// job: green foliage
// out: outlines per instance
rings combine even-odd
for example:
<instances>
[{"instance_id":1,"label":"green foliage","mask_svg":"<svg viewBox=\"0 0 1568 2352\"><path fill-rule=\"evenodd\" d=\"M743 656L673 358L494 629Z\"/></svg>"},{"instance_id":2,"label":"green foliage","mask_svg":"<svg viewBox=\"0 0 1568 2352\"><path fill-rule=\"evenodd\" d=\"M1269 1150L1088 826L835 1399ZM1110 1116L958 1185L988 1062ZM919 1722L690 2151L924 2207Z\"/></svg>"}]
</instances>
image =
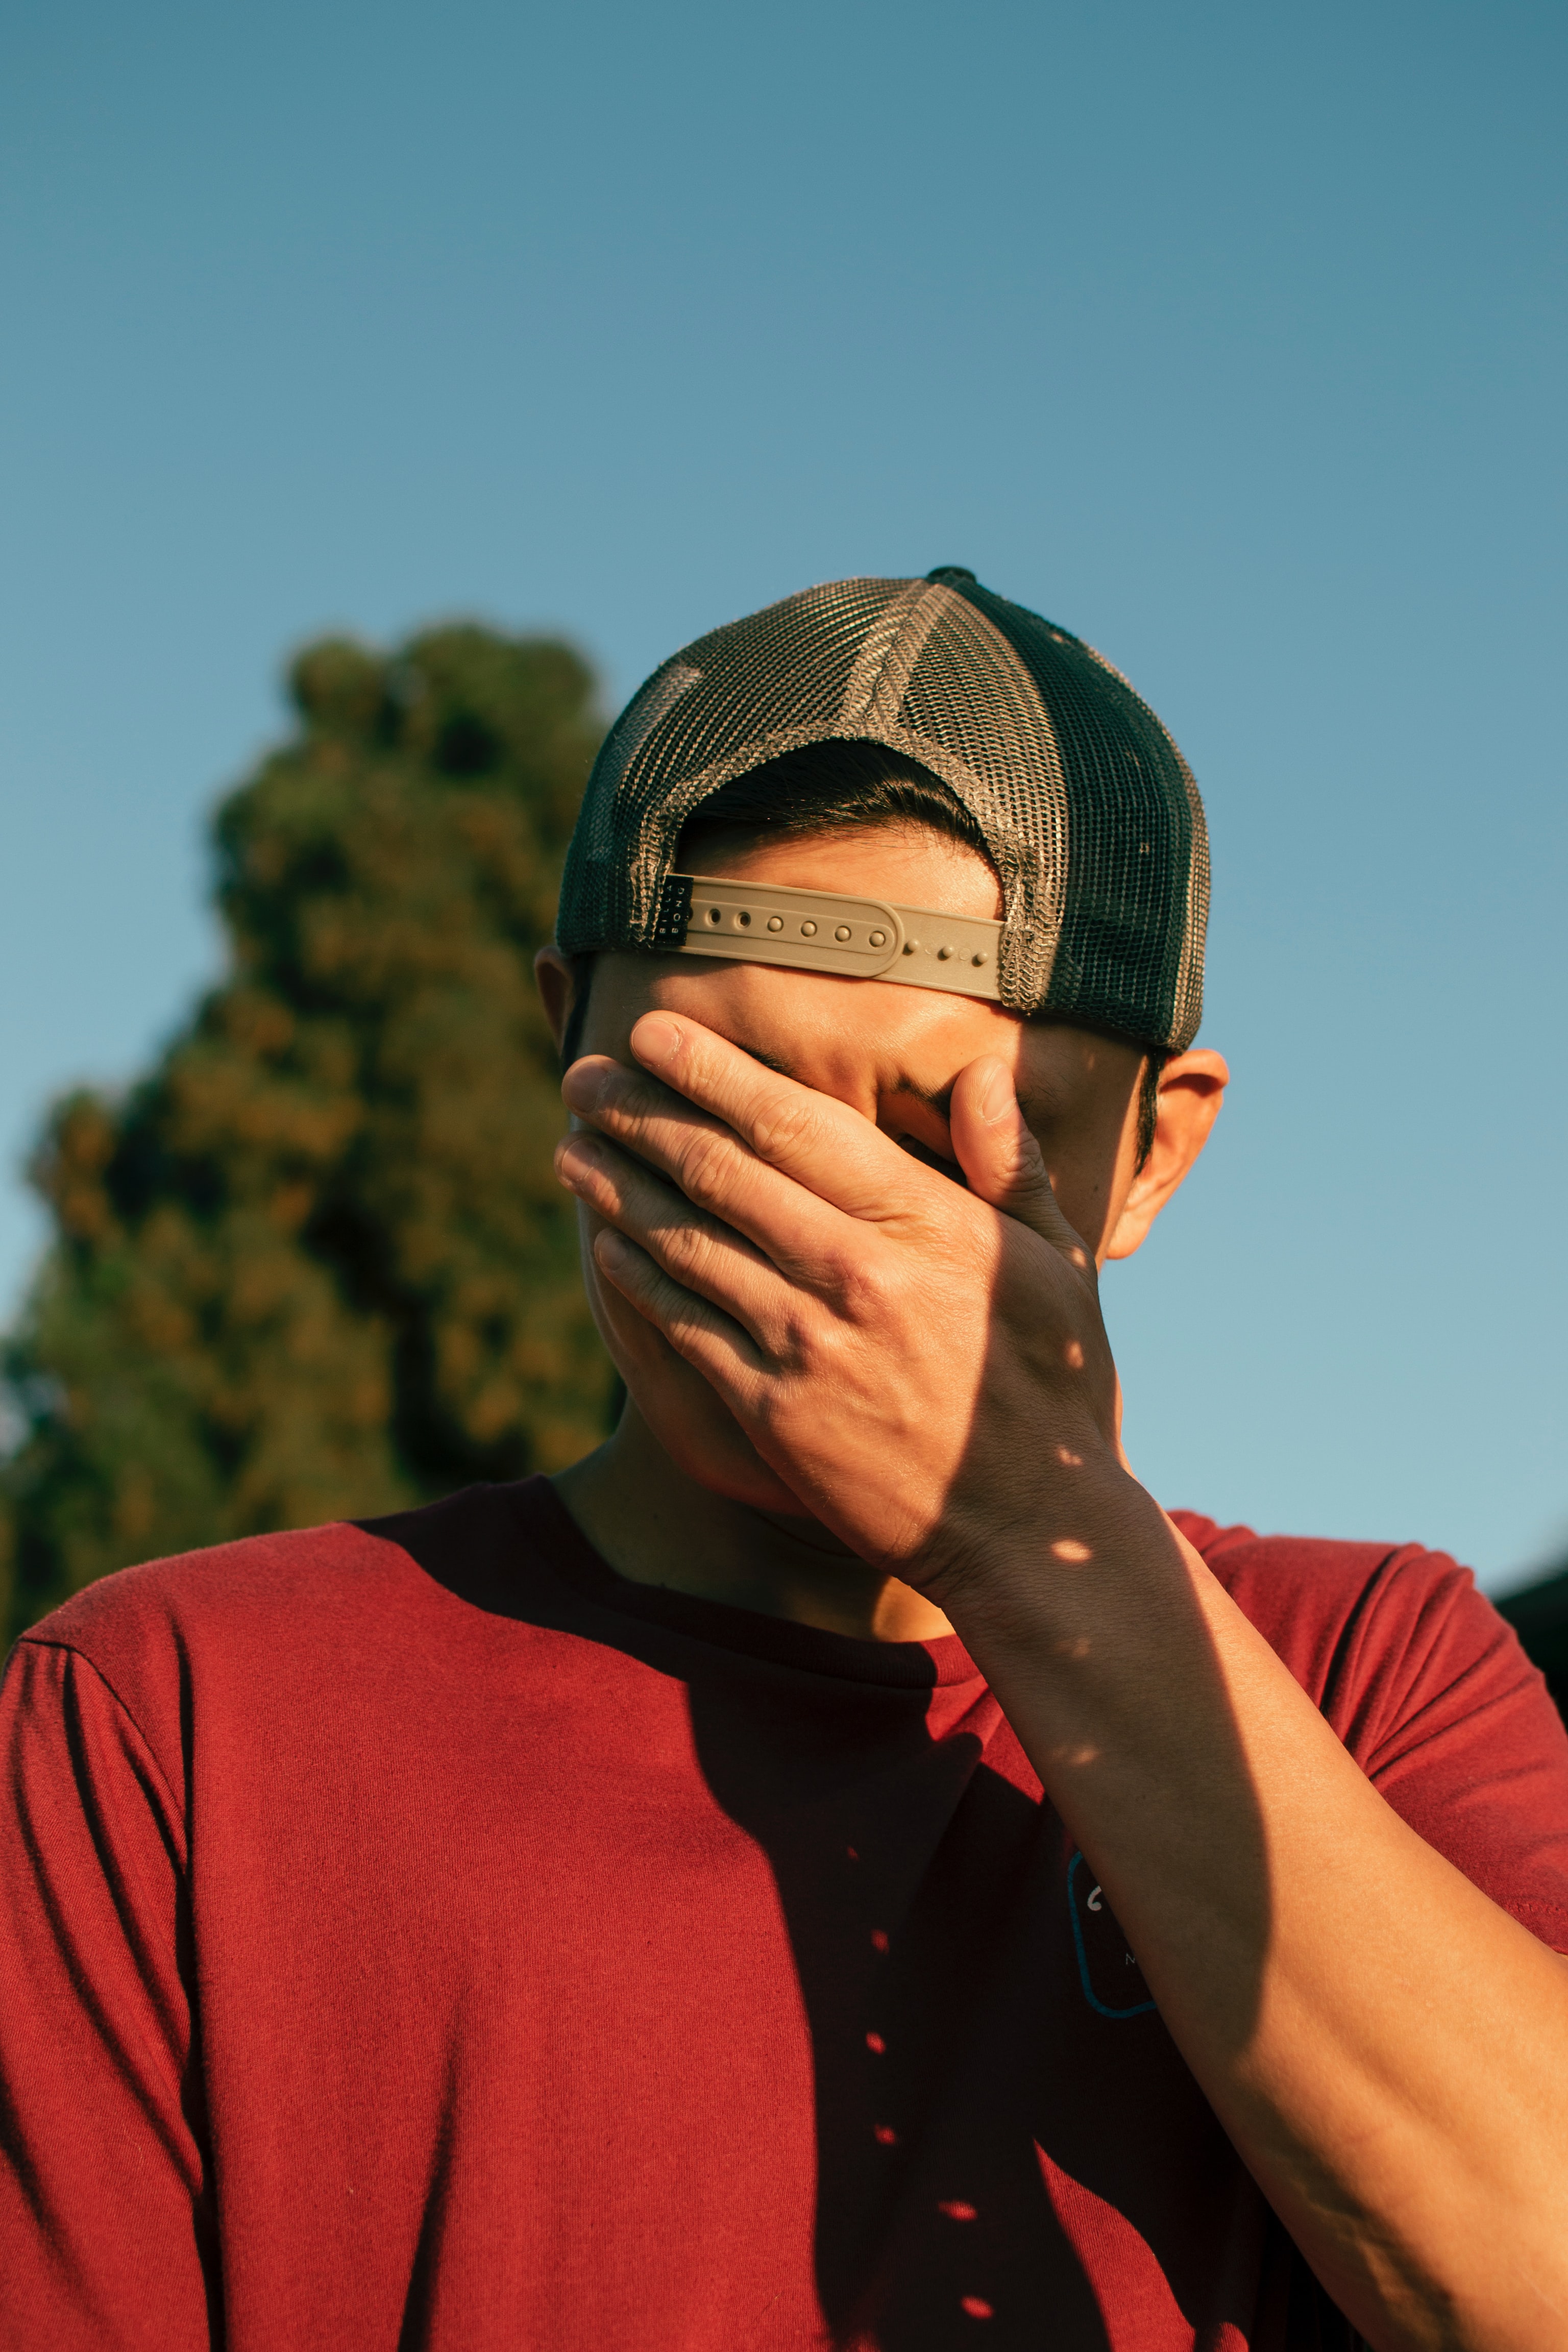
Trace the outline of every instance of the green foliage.
<instances>
[{"instance_id":1,"label":"green foliage","mask_svg":"<svg viewBox=\"0 0 1568 2352\"><path fill-rule=\"evenodd\" d=\"M390 659L336 639L310 647L291 672L299 730L216 813L217 897L231 942L231 970L150 1074L120 1100L78 1092L56 1107L32 1167L57 1233L7 1356L6 1377L26 1433L0 1479L18 1626L95 1577L136 1559L246 1533L398 1507L472 1481L563 1466L603 1434L613 1381L581 1297L573 1214L550 1166L562 1119L553 1053L532 992L531 956L551 933L560 866L595 740L591 674L566 646L453 626L421 635Z\"/></svg>"}]
</instances>

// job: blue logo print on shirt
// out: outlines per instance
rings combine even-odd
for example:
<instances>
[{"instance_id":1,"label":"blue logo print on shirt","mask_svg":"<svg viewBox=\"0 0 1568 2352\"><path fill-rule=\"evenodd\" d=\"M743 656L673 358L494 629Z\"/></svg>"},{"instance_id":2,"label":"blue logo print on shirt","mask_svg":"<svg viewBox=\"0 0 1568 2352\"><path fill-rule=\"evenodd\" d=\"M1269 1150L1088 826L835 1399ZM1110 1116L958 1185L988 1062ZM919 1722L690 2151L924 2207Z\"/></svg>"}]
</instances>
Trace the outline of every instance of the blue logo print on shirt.
<instances>
[{"instance_id":1,"label":"blue logo print on shirt","mask_svg":"<svg viewBox=\"0 0 1568 2352\"><path fill-rule=\"evenodd\" d=\"M1067 1897L1081 1986L1088 2005L1099 2015L1120 2020L1148 2014L1157 2010L1141 1969L1080 1852L1074 1852L1067 1871Z\"/></svg>"}]
</instances>

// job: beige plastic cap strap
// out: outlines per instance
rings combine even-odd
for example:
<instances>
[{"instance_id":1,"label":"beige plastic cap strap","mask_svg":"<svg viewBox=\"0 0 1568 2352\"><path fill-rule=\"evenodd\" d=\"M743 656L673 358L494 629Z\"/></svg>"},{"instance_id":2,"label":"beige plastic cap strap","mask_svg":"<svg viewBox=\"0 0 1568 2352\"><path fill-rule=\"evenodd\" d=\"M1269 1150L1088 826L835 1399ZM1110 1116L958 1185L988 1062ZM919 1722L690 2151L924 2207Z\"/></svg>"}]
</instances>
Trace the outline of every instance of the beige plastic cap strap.
<instances>
[{"instance_id":1,"label":"beige plastic cap strap","mask_svg":"<svg viewBox=\"0 0 1568 2352\"><path fill-rule=\"evenodd\" d=\"M670 876L668 891L690 892L682 943L672 937L677 926L669 922L665 941L677 952L745 961L935 989L999 1002L998 961L1002 924L996 921L795 887L742 883L710 877Z\"/></svg>"}]
</instances>

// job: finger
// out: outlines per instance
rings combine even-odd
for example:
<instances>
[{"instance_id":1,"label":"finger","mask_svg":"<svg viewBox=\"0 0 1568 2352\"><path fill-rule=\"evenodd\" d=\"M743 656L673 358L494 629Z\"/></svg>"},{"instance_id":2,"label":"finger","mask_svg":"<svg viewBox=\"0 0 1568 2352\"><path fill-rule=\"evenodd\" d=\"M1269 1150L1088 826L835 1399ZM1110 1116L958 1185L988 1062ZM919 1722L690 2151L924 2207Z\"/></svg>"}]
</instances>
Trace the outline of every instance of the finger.
<instances>
[{"instance_id":1,"label":"finger","mask_svg":"<svg viewBox=\"0 0 1568 2352\"><path fill-rule=\"evenodd\" d=\"M1019 1108L1011 1073L1000 1059L985 1057L966 1066L953 1085L950 1115L953 1146L972 1193L1047 1239L1080 1273L1094 1274L1093 1256L1060 1211L1037 1140Z\"/></svg>"},{"instance_id":2,"label":"finger","mask_svg":"<svg viewBox=\"0 0 1568 2352\"><path fill-rule=\"evenodd\" d=\"M743 1422L765 1376L763 1361L750 1337L731 1318L676 1283L644 1250L610 1228L595 1235L592 1250L597 1269L646 1320L661 1333L676 1352L695 1367Z\"/></svg>"},{"instance_id":3,"label":"finger","mask_svg":"<svg viewBox=\"0 0 1568 2352\"><path fill-rule=\"evenodd\" d=\"M605 1057L588 1057L573 1066L562 1086L567 1107L616 1144L668 1178L694 1206L743 1234L795 1278L810 1283L827 1279L848 1234L844 1213L789 1176L768 1166L725 1125L642 1069L626 1069Z\"/></svg>"},{"instance_id":4,"label":"finger","mask_svg":"<svg viewBox=\"0 0 1568 2352\"><path fill-rule=\"evenodd\" d=\"M564 1138L555 1154L560 1179L597 1215L647 1253L676 1283L734 1318L759 1347L774 1355L787 1338L794 1292L769 1258L751 1242L719 1220L696 1210L679 1191L616 1145L588 1132Z\"/></svg>"},{"instance_id":5,"label":"finger","mask_svg":"<svg viewBox=\"0 0 1568 2352\"><path fill-rule=\"evenodd\" d=\"M642 1064L683 1097L720 1119L749 1146L758 1159L853 1217L879 1219L910 1198L920 1180L913 1175L916 1164L871 1122L851 1108L776 1072L696 1022L661 1011L643 1015L631 1033L631 1048Z\"/></svg>"}]
</instances>

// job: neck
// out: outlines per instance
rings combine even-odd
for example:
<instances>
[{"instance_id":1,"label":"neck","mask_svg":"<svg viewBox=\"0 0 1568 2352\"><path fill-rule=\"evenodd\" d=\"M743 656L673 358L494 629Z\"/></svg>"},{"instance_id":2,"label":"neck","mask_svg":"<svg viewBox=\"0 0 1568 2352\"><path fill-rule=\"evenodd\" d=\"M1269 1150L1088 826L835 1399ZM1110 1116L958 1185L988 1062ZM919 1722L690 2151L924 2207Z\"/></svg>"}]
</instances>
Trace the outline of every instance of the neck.
<instances>
[{"instance_id":1,"label":"neck","mask_svg":"<svg viewBox=\"0 0 1568 2352\"><path fill-rule=\"evenodd\" d=\"M766 1512L713 1493L680 1470L656 1441L635 1406L628 1403L616 1433L597 1451L552 1480L565 1508L604 1559L626 1578L854 1637L884 1641L931 1640L952 1630L937 1606L897 1579L869 1568L815 1518Z\"/></svg>"}]
</instances>

